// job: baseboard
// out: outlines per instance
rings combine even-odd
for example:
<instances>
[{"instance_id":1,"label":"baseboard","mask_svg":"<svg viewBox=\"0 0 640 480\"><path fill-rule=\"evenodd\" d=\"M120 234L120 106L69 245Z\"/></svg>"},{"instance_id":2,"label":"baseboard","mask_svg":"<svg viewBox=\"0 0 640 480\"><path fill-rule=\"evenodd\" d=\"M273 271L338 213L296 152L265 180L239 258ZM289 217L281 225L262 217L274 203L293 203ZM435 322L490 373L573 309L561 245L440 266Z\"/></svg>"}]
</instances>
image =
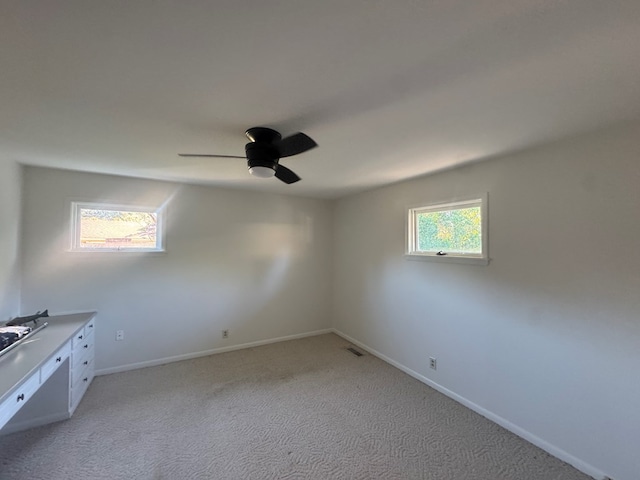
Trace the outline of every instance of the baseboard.
<instances>
[{"instance_id":1,"label":"baseboard","mask_svg":"<svg viewBox=\"0 0 640 480\"><path fill-rule=\"evenodd\" d=\"M97 376L123 372L136 369L156 366L179 361L192 359L222 353L286 341L325 334L332 333L334 329L324 329L314 331L252 342L225 347L179 355L119 366L96 370L95 375Z\"/></svg>"},{"instance_id":2,"label":"baseboard","mask_svg":"<svg viewBox=\"0 0 640 480\"><path fill-rule=\"evenodd\" d=\"M472 402L426 377L353 338L334 328L330 331L395 367L414 378L424 383L461 404L499 425L552 455L557 458L571 465L582 472L596 479L603 480L610 479L605 473L580 459L555 446L520 427Z\"/></svg>"},{"instance_id":3,"label":"baseboard","mask_svg":"<svg viewBox=\"0 0 640 480\"><path fill-rule=\"evenodd\" d=\"M25 430L60 421L69 419L70 415L69 412L60 412L58 413L52 414L37 418L15 423L10 422L3 427L0 433L1 436Z\"/></svg>"}]
</instances>

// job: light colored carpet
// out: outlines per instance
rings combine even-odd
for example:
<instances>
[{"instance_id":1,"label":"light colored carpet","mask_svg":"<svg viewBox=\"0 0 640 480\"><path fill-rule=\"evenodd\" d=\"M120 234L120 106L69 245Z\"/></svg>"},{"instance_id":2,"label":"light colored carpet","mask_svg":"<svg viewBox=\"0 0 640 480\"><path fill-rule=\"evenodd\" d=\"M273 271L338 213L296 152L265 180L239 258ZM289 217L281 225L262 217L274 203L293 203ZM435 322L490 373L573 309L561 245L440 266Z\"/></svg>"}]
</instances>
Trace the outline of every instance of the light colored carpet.
<instances>
[{"instance_id":1,"label":"light colored carpet","mask_svg":"<svg viewBox=\"0 0 640 480\"><path fill-rule=\"evenodd\" d=\"M96 378L72 419L0 438L1 480L51 480L138 479L142 480L227 479L326 479L585 480L589 477L371 355L357 357L346 350L348 343L336 335L328 334Z\"/></svg>"}]
</instances>

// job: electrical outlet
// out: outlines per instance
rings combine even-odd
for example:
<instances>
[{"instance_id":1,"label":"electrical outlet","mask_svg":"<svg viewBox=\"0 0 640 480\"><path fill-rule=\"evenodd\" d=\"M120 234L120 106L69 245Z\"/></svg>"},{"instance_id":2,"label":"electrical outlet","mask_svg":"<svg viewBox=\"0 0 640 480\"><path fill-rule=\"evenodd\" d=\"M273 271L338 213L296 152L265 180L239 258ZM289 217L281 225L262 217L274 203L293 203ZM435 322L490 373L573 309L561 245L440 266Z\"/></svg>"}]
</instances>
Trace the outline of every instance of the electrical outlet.
<instances>
[{"instance_id":1,"label":"electrical outlet","mask_svg":"<svg viewBox=\"0 0 640 480\"><path fill-rule=\"evenodd\" d=\"M429 365L431 369L436 370L437 368L437 359L434 357L429 357Z\"/></svg>"},{"instance_id":2,"label":"electrical outlet","mask_svg":"<svg viewBox=\"0 0 640 480\"><path fill-rule=\"evenodd\" d=\"M222 333L222 337L223 339L227 339L229 336L229 330L223 330Z\"/></svg>"},{"instance_id":3,"label":"electrical outlet","mask_svg":"<svg viewBox=\"0 0 640 480\"><path fill-rule=\"evenodd\" d=\"M117 330L116 333L116 338L115 336L116 341L120 341L124 340L124 330Z\"/></svg>"}]
</instances>

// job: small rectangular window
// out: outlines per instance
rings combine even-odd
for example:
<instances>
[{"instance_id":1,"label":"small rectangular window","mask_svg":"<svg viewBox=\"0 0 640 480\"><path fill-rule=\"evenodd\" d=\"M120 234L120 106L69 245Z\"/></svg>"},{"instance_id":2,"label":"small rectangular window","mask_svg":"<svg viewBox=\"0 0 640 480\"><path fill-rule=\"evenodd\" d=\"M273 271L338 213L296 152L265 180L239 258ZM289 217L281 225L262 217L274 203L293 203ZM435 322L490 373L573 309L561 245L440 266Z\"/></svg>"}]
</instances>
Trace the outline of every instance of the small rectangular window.
<instances>
[{"instance_id":1,"label":"small rectangular window","mask_svg":"<svg viewBox=\"0 0 640 480\"><path fill-rule=\"evenodd\" d=\"M440 261L453 261L484 264L488 263L487 240L487 212L485 195L484 197L421 206L408 209L407 247L406 254L410 257L421 259L436 259Z\"/></svg>"},{"instance_id":2,"label":"small rectangular window","mask_svg":"<svg viewBox=\"0 0 640 480\"><path fill-rule=\"evenodd\" d=\"M72 202L71 223L72 251L111 252L151 252L164 251L163 244L163 210L137 206L108 205L110 204Z\"/></svg>"}]
</instances>

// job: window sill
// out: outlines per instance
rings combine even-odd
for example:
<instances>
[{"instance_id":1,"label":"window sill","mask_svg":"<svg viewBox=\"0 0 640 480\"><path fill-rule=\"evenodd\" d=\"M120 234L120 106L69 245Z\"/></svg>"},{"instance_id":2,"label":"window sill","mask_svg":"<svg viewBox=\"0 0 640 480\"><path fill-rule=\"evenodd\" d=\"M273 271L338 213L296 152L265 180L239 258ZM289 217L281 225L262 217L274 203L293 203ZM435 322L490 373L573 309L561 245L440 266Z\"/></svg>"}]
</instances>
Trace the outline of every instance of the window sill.
<instances>
[{"instance_id":1,"label":"window sill","mask_svg":"<svg viewBox=\"0 0 640 480\"><path fill-rule=\"evenodd\" d=\"M123 254L146 255L159 255L166 254L166 249L111 249L103 248L105 249L68 249L66 253L71 253L75 254L78 253L101 254L99 253L108 254Z\"/></svg>"},{"instance_id":2,"label":"window sill","mask_svg":"<svg viewBox=\"0 0 640 480\"><path fill-rule=\"evenodd\" d=\"M489 265L489 257L478 257L454 255L451 254L447 255L423 254L406 253L404 256L406 260L415 261L427 261L441 263L454 263L474 265Z\"/></svg>"}]
</instances>

